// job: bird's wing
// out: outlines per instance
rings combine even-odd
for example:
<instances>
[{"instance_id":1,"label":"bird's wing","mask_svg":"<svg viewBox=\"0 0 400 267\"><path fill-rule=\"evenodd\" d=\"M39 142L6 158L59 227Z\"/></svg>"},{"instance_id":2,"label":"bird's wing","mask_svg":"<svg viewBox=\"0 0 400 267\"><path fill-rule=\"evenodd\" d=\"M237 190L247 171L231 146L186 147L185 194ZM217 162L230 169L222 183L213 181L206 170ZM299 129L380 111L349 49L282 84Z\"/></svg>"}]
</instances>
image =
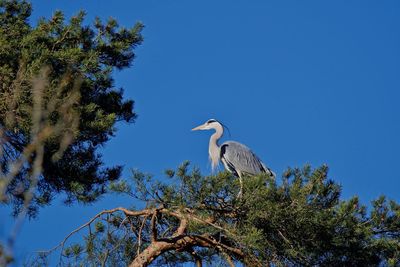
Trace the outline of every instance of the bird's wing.
<instances>
[{"instance_id":1,"label":"bird's wing","mask_svg":"<svg viewBox=\"0 0 400 267\"><path fill-rule=\"evenodd\" d=\"M229 155L227 158L227 152L228 144L222 144L220 150L220 157L221 161L223 164L226 170L227 170L232 173L236 176L239 176L238 172L236 171L235 167L229 159Z\"/></svg>"},{"instance_id":2,"label":"bird's wing","mask_svg":"<svg viewBox=\"0 0 400 267\"><path fill-rule=\"evenodd\" d=\"M258 174L262 172L265 172L272 176L273 172L263 164L259 158L246 146L237 142L232 141L228 141L221 145L221 160L224 164L225 168L234 173L246 173L251 175Z\"/></svg>"}]
</instances>

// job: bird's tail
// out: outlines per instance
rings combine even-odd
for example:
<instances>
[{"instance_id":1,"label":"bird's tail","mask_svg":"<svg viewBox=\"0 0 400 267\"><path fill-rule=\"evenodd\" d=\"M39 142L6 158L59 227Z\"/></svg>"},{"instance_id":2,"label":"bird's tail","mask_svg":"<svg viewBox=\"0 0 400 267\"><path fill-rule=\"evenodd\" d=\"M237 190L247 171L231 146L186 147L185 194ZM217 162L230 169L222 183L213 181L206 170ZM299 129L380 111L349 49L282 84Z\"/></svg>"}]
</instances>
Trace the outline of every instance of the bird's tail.
<instances>
[{"instance_id":1,"label":"bird's tail","mask_svg":"<svg viewBox=\"0 0 400 267\"><path fill-rule=\"evenodd\" d=\"M272 170L268 169L270 173L271 178L273 178L275 180L276 179L276 175Z\"/></svg>"},{"instance_id":2,"label":"bird's tail","mask_svg":"<svg viewBox=\"0 0 400 267\"><path fill-rule=\"evenodd\" d=\"M276 177L276 174L269 168L263 163L261 163L264 169L265 173L266 173L273 179L277 178Z\"/></svg>"}]
</instances>

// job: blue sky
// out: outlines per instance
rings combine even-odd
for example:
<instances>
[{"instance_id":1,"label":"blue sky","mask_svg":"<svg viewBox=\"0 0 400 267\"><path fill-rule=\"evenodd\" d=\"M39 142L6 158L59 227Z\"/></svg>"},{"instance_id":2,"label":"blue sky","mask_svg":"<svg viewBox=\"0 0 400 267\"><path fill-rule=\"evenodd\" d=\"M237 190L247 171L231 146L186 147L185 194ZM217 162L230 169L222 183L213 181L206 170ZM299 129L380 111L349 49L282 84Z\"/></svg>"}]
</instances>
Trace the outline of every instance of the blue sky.
<instances>
[{"instance_id":1,"label":"blue sky","mask_svg":"<svg viewBox=\"0 0 400 267\"><path fill-rule=\"evenodd\" d=\"M213 117L230 127L231 139L246 144L279 176L288 167L302 166L307 163L316 167L324 163L329 165L331 178L343 185L343 200L357 194L365 204L382 194L400 202L400 176L398 172L400 143L400 15L400 1L394 1L153 1L41 1L35 0L32 24L41 16L49 17L58 8L70 16L81 9L88 11L87 22L92 22L96 15L102 18L115 17L122 26L131 26L138 20L145 24L143 45L137 49L137 58L132 68L116 73L116 85L125 88L126 96L135 100L139 118L134 125L119 124L117 136L104 147L104 156L108 164L124 164L126 172L130 167L162 177L163 169L175 167L185 160L189 160L208 174L211 170L207 155L209 132L190 132L191 128ZM56 200L53 205L42 210L39 219L25 223L17 246L19 258L35 250L52 247L71 231L102 209L129 204L128 200L110 196L93 205L65 207ZM0 237L4 237L8 223L2 226L0 221ZM6 216L7 211L0 208L0 216Z\"/></svg>"}]
</instances>

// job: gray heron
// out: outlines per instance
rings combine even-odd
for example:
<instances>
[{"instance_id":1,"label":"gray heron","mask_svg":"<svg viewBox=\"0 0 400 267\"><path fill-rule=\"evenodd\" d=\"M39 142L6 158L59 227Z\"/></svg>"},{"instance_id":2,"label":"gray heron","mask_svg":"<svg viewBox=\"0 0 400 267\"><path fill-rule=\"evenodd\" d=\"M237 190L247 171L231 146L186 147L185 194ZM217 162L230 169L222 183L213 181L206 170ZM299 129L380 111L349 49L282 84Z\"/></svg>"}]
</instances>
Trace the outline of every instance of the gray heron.
<instances>
[{"instance_id":1,"label":"gray heron","mask_svg":"<svg viewBox=\"0 0 400 267\"><path fill-rule=\"evenodd\" d=\"M214 129L215 133L211 135L209 143L209 154L213 171L221 160L226 170L227 170L239 178L240 184L240 189L239 196L241 196L243 187L243 182L242 177L245 175L254 175L262 173L268 174L271 178L275 178L275 173L269 168L246 146L240 143L233 141L228 141L219 146L218 141L221 137L223 135L224 129L223 125L215 119L210 119L203 124L192 129L192 131L201 130L209 130Z\"/></svg>"}]
</instances>

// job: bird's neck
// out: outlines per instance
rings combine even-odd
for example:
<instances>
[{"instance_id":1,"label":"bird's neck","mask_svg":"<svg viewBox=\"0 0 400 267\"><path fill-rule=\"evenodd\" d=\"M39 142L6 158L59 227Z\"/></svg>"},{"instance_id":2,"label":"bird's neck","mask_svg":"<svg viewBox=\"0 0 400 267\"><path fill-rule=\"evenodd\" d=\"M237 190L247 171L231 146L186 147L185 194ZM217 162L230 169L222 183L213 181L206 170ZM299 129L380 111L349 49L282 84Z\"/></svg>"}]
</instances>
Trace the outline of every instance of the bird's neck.
<instances>
[{"instance_id":1,"label":"bird's neck","mask_svg":"<svg viewBox=\"0 0 400 267\"><path fill-rule=\"evenodd\" d=\"M218 141L222 135L223 133L223 127L220 125L219 125L214 129L216 130L214 134L211 136L209 144L209 154L211 161L212 169L214 170L218 164L219 163L220 155L220 149L218 145Z\"/></svg>"}]
</instances>

